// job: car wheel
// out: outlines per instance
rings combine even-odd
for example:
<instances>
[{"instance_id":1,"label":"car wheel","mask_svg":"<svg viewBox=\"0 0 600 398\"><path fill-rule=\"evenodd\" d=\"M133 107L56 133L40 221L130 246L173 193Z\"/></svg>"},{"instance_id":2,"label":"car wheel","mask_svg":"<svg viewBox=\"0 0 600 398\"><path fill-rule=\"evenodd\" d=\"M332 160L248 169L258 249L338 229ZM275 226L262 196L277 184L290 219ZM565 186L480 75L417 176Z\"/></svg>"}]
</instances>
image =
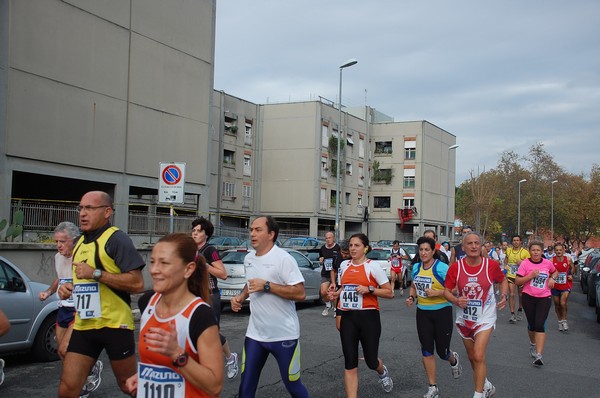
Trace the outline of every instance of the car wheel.
<instances>
[{"instance_id":1,"label":"car wheel","mask_svg":"<svg viewBox=\"0 0 600 398\"><path fill-rule=\"evenodd\" d=\"M597 319L597 323L600 323L600 307L596 307L596 313Z\"/></svg>"},{"instance_id":2,"label":"car wheel","mask_svg":"<svg viewBox=\"0 0 600 398\"><path fill-rule=\"evenodd\" d=\"M56 311L47 317L43 322L35 338L32 348L32 353L35 359L42 362L47 362L59 360L59 356L57 351L56 330Z\"/></svg>"},{"instance_id":3,"label":"car wheel","mask_svg":"<svg viewBox=\"0 0 600 398\"><path fill-rule=\"evenodd\" d=\"M583 294L587 294L588 292L588 288L587 283L586 283L582 281L581 286Z\"/></svg>"},{"instance_id":4,"label":"car wheel","mask_svg":"<svg viewBox=\"0 0 600 398\"><path fill-rule=\"evenodd\" d=\"M592 297L592 290L590 289L588 289L587 298L588 306L593 307L595 307L596 303L596 298L594 297Z\"/></svg>"}]
</instances>

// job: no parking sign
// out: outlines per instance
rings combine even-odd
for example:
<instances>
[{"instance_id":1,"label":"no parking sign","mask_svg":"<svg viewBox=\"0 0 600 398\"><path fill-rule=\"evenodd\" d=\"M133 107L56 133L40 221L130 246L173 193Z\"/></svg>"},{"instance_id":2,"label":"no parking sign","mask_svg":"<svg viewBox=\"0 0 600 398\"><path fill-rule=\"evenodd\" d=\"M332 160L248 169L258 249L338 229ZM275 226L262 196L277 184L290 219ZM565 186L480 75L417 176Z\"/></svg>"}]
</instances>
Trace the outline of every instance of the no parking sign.
<instances>
[{"instance_id":1,"label":"no parking sign","mask_svg":"<svg viewBox=\"0 0 600 398\"><path fill-rule=\"evenodd\" d=\"M173 203L184 204L184 191L185 169L185 163L172 163L174 162L164 163L161 162L159 169L159 202L168 203Z\"/></svg>"}]
</instances>

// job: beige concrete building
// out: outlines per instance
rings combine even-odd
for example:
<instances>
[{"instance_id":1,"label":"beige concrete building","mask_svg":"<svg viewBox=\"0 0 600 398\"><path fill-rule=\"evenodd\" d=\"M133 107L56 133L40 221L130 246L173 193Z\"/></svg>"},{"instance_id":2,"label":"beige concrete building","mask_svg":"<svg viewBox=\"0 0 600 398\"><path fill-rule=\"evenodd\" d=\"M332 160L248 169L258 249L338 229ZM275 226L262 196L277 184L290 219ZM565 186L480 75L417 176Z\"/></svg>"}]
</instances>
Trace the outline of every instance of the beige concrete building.
<instances>
[{"instance_id":1,"label":"beige concrete building","mask_svg":"<svg viewBox=\"0 0 600 398\"><path fill-rule=\"evenodd\" d=\"M81 0L0 0L0 219L8 218L19 199L26 210L25 231L50 231L61 220L77 220L76 204L85 190L102 189L115 196L115 224L147 242L168 231L170 205L158 202L159 162L185 162L185 203L175 205L174 230L189 230L189 220L199 215L210 216L223 233L247 235L248 220L259 214L272 214L280 220L284 233L320 236L335 227L337 140L341 134L340 185L340 235L345 237L355 232L366 232L373 240L397 238L412 241L426 226L440 230L447 218L447 205L454 209L454 158L448 148L455 143L455 136L427 122L397 122L372 108L344 109L340 134L338 108L329 100L275 104L255 104L213 89L215 28L215 0L159 0L104 2Z\"/></svg>"}]
</instances>

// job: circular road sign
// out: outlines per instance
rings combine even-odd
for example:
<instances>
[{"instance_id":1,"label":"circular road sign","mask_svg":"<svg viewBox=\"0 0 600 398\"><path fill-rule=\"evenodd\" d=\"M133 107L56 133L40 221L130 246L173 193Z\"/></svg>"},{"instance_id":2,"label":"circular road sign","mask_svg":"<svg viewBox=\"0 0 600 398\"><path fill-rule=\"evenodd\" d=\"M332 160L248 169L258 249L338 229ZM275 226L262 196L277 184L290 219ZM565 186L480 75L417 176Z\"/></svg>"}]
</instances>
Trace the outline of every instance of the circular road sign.
<instances>
[{"instance_id":1,"label":"circular road sign","mask_svg":"<svg viewBox=\"0 0 600 398\"><path fill-rule=\"evenodd\" d=\"M180 169L175 165L170 165L166 167L165 167L162 173L162 179L165 184L170 185L174 185L178 184L181 180L183 174L182 173Z\"/></svg>"}]
</instances>

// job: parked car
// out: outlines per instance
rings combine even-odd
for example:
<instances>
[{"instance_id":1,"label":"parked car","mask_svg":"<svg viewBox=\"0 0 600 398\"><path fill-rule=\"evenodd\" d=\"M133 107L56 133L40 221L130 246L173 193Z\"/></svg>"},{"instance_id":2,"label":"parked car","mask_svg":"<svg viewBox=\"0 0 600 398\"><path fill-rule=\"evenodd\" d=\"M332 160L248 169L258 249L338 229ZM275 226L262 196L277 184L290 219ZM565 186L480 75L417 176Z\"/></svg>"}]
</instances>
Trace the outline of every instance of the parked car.
<instances>
[{"instance_id":1,"label":"parked car","mask_svg":"<svg viewBox=\"0 0 600 398\"><path fill-rule=\"evenodd\" d=\"M222 260L228 275L227 279L219 282L222 302L231 301L231 298L238 295L243 289L246 282L246 277L244 265L244 259L251 250L245 249L232 249L223 253ZM321 278L320 273L321 269L320 265L316 266L312 261L303 254L296 250L284 249L295 259L302 274L305 280L304 284L306 295L305 301L309 301L320 302L320 286Z\"/></svg>"},{"instance_id":2,"label":"parked car","mask_svg":"<svg viewBox=\"0 0 600 398\"><path fill-rule=\"evenodd\" d=\"M239 247L243 247L248 249L252 249L251 240L252 239L243 239L238 246ZM281 246L281 242L280 240L276 240L275 243L277 246Z\"/></svg>"},{"instance_id":3,"label":"parked car","mask_svg":"<svg viewBox=\"0 0 600 398\"><path fill-rule=\"evenodd\" d=\"M408 254L411 259L413 259L417 253L418 249L416 243L406 243L402 242L404 243L400 243L400 247Z\"/></svg>"},{"instance_id":4,"label":"parked car","mask_svg":"<svg viewBox=\"0 0 600 398\"><path fill-rule=\"evenodd\" d=\"M210 239L208 243L216 247L230 246L235 247L240 246L241 242L240 238L235 237L217 236L215 236Z\"/></svg>"},{"instance_id":5,"label":"parked car","mask_svg":"<svg viewBox=\"0 0 600 398\"><path fill-rule=\"evenodd\" d=\"M600 323L600 280L597 280L595 286L596 294L595 313L596 311L597 322Z\"/></svg>"},{"instance_id":6,"label":"parked car","mask_svg":"<svg viewBox=\"0 0 600 398\"><path fill-rule=\"evenodd\" d=\"M303 252L315 266L319 267L322 265L319 260L320 258L320 249L316 248L312 249L310 249L305 252Z\"/></svg>"},{"instance_id":7,"label":"parked car","mask_svg":"<svg viewBox=\"0 0 600 398\"><path fill-rule=\"evenodd\" d=\"M389 249L393 247L393 240L379 240L373 244L373 247L376 248Z\"/></svg>"},{"instance_id":8,"label":"parked car","mask_svg":"<svg viewBox=\"0 0 600 398\"><path fill-rule=\"evenodd\" d=\"M594 307L596 304L597 299L596 294L596 285L600 279L600 251L590 254L591 262L585 267L590 269L587 272L587 301L589 306Z\"/></svg>"},{"instance_id":9,"label":"parked car","mask_svg":"<svg viewBox=\"0 0 600 398\"><path fill-rule=\"evenodd\" d=\"M586 295L588 292L588 277L589 273L594 267L599 260L600 262L600 250L596 250L588 254L580 272L580 281L582 292Z\"/></svg>"},{"instance_id":10,"label":"parked car","mask_svg":"<svg viewBox=\"0 0 600 398\"><path fill-rule=\"evenodd\" d=\"M36 360L45 362L58 360L56 337L56 319L58 308L57 304L58 300L56 294L43 301L38 300L38 294L48 289L50 285L32 281L15 265L3 257L0 257L0 309L5 313L11 324L9 332L0 338L0 354L15 353L26 351L30 351Z\"/></svg>"},{"instance_id":11,"label":"parked car","mask_svg":"<svg viewBox=\"0 0 600 398\"><path fill-rule=\"evenodd\" d=\"M389 280L390 277L390 271L391 265L389 261L390 253L389 249L378 248L374 248L368 253L367 253L366 257L379 265L385 272Z\"/></svg>"},{"instance_id":12,"label":"parked car","mask_svg":"<svg viewBox=\"0 0 600 398\"><path fill-rule=\"evenodd\" d=\"M311 237L292 237L287 239L283 242L282 247L286 248L305 247L309 247L314 248L321 247L325 242L317 238Z\"/></svg>"}]
</instances>

